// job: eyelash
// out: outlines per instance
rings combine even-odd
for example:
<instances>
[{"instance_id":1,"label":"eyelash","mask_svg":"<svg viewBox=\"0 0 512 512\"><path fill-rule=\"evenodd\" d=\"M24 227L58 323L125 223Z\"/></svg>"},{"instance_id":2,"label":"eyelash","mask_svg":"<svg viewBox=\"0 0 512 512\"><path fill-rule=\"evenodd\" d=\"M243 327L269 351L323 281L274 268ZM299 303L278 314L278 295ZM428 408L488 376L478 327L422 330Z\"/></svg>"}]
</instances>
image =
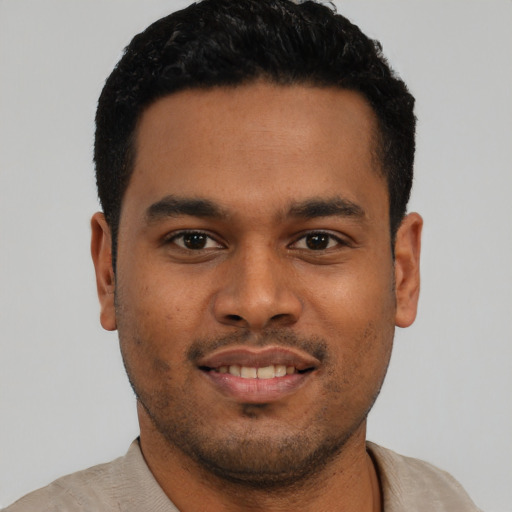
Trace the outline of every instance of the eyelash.
<instances>
[{"instance_id":1,"label":"eyelash","mask_svg":"<svg viewBox=\"0 0 512 512\"><path fill-rule=\"evenodd\" d=\"M225 248L224 244L219 242L207 232L195 230L189 230L176 233L174 233L163 241L167 244L171 243L186 251L198 252L204 250ZM339 237L328 232L324 231L311 231L303 234L288 246L293 249L300 241L303 241L309 247L295 247L300 250L304 250L310 252L323 252L333 248L329 246L333 242L335 243L334 247L339 246L345 246L349 244ZM184 243L179 245L176 241L180 239L184 240L186 236L194 237L192 236L202 237L206 244L213 242L217 247L200 247L196 248L186 247ZM327 241L327 247L323 248L313 248L308 245L307 237L315 237L320 238L320 243Z\"/></svg>"},{"instance_id":2,"label":"eyelash","mask_svg":"<svg viewBox=\"0 0 512 512\"><path fill-rule=\"evenodd\" d=\"M225 247L208 233L203 231L195 230L188 230L175 233L165 239L163 243L170 244L174 244L183 250L188 251L196 251L207 250L212 248L205 247L194 249L185 246L185 244L181 245L176 242L181 238L183 240L188 236L193 237L191 236L204 237L207 245L210 242L214 242L217 247L214 248L220 248L219 246Z\"/></svg>"},{"instance_id":3,"label":"eyelash","mask_svg":"<svg viewBox=\"0 0 512 512\"><path fill-rule=\"evenodd\" d=\"M335 241L335 245L332 247L327 247L319 249L314 249L310 247L306 248L306 247L300 249L311 251L309 252L323 252L338 246L348 246L348 243L338 236L328 232L324 231L311 231L304 234L297 239L292 245L298 244L298 242L303 241L307 244L307 237L323 237L327 238L328 245Z\"/></svg>"}]
</instances>

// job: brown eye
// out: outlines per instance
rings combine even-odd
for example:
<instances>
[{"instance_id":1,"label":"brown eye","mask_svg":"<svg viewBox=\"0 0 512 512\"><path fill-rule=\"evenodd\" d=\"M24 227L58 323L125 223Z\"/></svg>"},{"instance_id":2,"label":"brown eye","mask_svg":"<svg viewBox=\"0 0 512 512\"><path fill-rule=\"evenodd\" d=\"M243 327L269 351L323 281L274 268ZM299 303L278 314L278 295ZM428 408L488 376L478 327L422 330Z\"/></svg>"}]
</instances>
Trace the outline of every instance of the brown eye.
<instances>
[{"instance_id":1,"label":"brown eye","mask_svg":"<svg viewBox=\"0 0 512 512\"><path fill-rule=\"evenodd\" d=\"M312 250L324 250L328 248L331 241L332 237L324 233L314 233L306 236L305 241L307 247Z\"/></svg>"},{"instance_id":2,"label":"brown eye","mask_svg":"<svg viewBox=\"0 0 512 512\"><path fill-rule=\"evenodd\" d=\"M292 244L292 248L310 251L323 251L341 246L346 245L344 241L338 237L328 232L322 232L311 232L303 236Z\"/></svg>"},{"instance_id":3,"label":"brown eye","mask_svg":"<svg viewBox=\"0 0 512 512\"><path fill-rule=\"evenodd\" d=\"M215 249L222 248L222 245L218 243L206 233L197 231L191 231L189 232L183 232L172 237L171 242L184 249L195 251L210 249Z\"/></svg>"},{"instance_id":4,"label":"brown eye","mask_svg":"<svg viewBox=\"0 0 512 512\"><path fill-rule=\"evenodd\" d=\"M194 250L204 249L206 245L208 238L205 234L199 233L191 233L183 235L183 244L186 248Z\"/></svg>"}]
</instances>

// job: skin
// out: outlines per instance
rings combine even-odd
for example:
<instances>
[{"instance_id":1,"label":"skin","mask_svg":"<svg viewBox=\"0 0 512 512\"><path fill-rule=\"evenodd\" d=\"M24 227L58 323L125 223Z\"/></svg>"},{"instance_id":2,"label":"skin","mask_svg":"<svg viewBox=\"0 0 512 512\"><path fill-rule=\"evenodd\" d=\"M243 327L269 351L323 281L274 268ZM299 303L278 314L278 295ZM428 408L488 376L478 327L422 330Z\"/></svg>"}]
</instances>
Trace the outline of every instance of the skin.
<instances>
[{"instance_id":1,"label":"skin","mask_svg":"<svg viewBox=\"0 0 512 512\"><path fill-rule=\"evenodd\" d=\"M145 111L137 128L135 169L122 203L116 276L112 268L110 231L101 212L92 218L92 254L95 265L103 328L118 329L124 363L138 399L142 452L158 483L182 511L287 510L380 510L381 497L376 472L365 448L366 417L382 385L390 357L395 326L406 327L414 321L419 291L420 215L408 214L396 236L394 260L391 250L387 187L371 149L376 121L370 106L356 92L303 86L278 86L260 82L238 87L185 91L160 99ZM271 398L224 393L199 366L202 358L233 348L256 354L282 347L296 357L310 358L314 366L291 391ZM182 230L198 232L201 249L192 248ZM204 209L204 200L216 210ZM202 200L200 208L189 199Z\"/></svg>"}]
</instances>

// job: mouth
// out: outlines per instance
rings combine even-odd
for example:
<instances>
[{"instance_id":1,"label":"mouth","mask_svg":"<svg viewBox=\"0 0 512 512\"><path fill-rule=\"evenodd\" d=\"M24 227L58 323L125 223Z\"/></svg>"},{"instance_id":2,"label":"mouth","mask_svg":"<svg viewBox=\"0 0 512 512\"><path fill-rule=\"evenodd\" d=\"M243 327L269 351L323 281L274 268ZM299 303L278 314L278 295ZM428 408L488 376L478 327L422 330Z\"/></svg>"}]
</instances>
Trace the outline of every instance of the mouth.
<instances>
[{"instance_id":1,"label":"mouth","mask_svg":"<svg viewBox=\"0 0 512 512\"><path fill-rule=\"evenodd\" d=\"M268 403L280 400L298 391L316 371L320 363L316 358L293 350L280 348L266 348L262 350L256 350L243 347L222 351L206 357L199 361L198 368L218 392L240 403Z\"/></svg>"},{"instance_id":2,"label":"mouth","mask_svg":"<svg viewBox=\"0 0 512 512\"><path fill-rule=\"evenodd\" d=\"M273 364L263 367L247 366L243 366L236 364L224 365L214 368L210 368L206 366L199 367L201 371L210 372L215 372L221 374L227 374L245 379L264 379L282 378L289 375L302 374L315 370L313 367L300 370L293 366L288 366L281 364Z\"/></svg>"}]
</instances>

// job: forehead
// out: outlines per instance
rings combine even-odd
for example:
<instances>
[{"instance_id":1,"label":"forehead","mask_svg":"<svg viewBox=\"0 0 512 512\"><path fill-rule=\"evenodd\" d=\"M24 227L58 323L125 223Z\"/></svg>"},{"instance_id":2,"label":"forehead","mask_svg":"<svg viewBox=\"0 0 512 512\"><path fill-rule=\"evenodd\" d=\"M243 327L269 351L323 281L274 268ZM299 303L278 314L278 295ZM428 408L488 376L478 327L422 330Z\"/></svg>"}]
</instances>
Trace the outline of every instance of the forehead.
<instances>
[{"instance_id":1,"label":"forehead","mask_svg":"<svg viewBox=\"0 0 512 512\"><path fill-rule=\"evenodd\" d=\"M204 90L188 90L165 97L152 104L143 114L138 125L136 137L134 170L125 198L129 202L132 195L148 203L168 194L196 197L207 197L229 208L246 210L250 198L252 207L267 209L270 203L277 209L309 197L342 196L356 202L373 195L378 191L387 204L387 190L374 154L375 115L365 99L354 91L304 86L279 86L263 82L235 87L222 87Z\"/></svg>"}]
</instances>

